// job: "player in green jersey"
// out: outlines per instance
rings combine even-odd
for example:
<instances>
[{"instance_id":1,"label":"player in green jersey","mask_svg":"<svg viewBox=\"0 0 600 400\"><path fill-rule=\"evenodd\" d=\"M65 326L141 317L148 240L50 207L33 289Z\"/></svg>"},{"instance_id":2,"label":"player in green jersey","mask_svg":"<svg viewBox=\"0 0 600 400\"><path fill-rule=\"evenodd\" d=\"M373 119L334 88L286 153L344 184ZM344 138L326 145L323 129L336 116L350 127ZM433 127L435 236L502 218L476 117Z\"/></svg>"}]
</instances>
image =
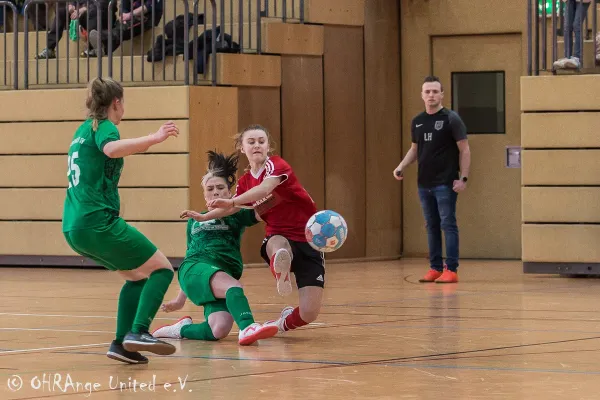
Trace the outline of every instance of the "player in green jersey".
<instances>
[{"instance_id":1,"label":"player in green jersey","mask_svg":"<svg viewBox=\"0 0 600 400\"><path fill-rule=\"evenodd\" d=\"M274 326L264 326L255 322L250 307L239 280L242 274L243 266L240 248L242 235L246 227L259 223L253 209L243 209L236 213L219 219L207 220L203 214L192 211L184 211L181 218L189 218L187 228L187 253L177 273L181 290L175 299L163 305L163 311L170 312L181 309L184 305L187 297L195 305L204 307L205 322L196 325L188 315L173 324L160 327L151 333L156 337L178 339L182 338L214 341L225 337L230 333L234 320L239 328L238 340L240 345L250 345L258 340L268 338L277 334L278 328ZM210 151L208 172L203 178L202 183L206 202L219 198L232 198L231 190L235 183L238 157L234 155L226 156Z\"/></svg>"},{"instance_id":2,"label":"player in green jersey","mask_svg":"<svg viewBox=\"0 0 600 400\"><path fill-rule=\"evenodd\" d=\"M64 204L63 221L63 233L68 244L77 253L92 260L110 270L119 272L126 281L121 290L118 304L116 336L107 353L110 358L130 364L140 364L149 362L139 351L147 351L157 354L166 355L174 353L176 349L173 345L156 339L147 332L162 302L174 275L173 269L167 258L139 231L125 222L120 216L120 204L118 185L124 163L123 157L146 151L150 147L178 134L178 128L171 122L162 125L158 131L147 136L133 139L121 139L117 128L124 114L123 89L119 83L109 78L97 78L90 82L86 105L89 111L88 119L82 123L75 133L68 152L68 187Z\"/></svg>"}]
</instances>

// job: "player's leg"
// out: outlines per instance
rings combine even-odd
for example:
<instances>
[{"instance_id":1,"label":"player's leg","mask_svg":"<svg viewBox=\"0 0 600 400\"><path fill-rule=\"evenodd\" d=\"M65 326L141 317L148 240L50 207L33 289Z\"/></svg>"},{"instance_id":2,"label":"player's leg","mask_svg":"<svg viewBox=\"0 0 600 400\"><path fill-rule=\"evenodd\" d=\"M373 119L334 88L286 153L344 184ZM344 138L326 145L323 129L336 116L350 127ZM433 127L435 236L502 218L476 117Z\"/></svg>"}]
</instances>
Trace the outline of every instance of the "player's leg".
<instances>
[{"instance_id":1,"label":"player's leg","mask_svg":"<svg viewBox=\"0 0 600 400\"><path fill-rule=\"evenodd\" d=\"M458 282L457 270L459 265L459 233L456 218L456 206L458 194L453 190L451 186L444 185L434 188L434 193L436 197L438 210L441 223L441 229L444 234L446 249L446 262L447 268L439 278L434 282L439 283L454 283Z\"/></svg>"},{"instance_id":2,"label":"player's leg","mask_svg":"<svg viewBox=\"0 0 600 400\"><path fill-rule=\"evenodd\" d=\"M423 278L420 279L419 282L433 282L442 275L443 270L442 247L442 241L439 212L436 198L432 188L419 187L418 191L426 226L428 240L428 244L430 265L430 269Z\"/></svg>"},{"instance_id":3,"label":"player's leg","mask_svg":"<svg viewBox=\"0 0 600 400\"><path fill-rule=\"evenodd\" d=\"M209 264L199 262L183 261L192 265L187 266L181 265L179 273L179 280L180 288L194 305L204 307L205 321L195 325L190 317L183 317L174 324L162 326L151 333L156 337L178 339L184 338L198 340L215 341L227 336L233 325L233 318L230 314L225 300L215 298L210 285L212 276L222 270Z\"/></svg>"},{"instance_id":4,"label":"player's leg","mask_svg":"<svg viewBox=\"0 0 600 400\"><path fill-rule=\"evenodd\" d=\"M123 339L123 347L128 351L132 352L144 350L163 355L171 354L176 351L173 345L155 339L147 331L161 304L174 275L173 268L168 260L143 234L119 217L114 222L107 226L93 230L95 240L88 251L115 267L126 280L132 282L138 282L138 285L124 284L122 291L117 319L117 330L121 332L129 326L129 331Z\"/></svg>"},{"instance_id":5,"label":"player's leg","mask_svg":"<svg viewBox=\"0 0 600 400\"><path fill-rule=\"evenodd\" d=\"M325 277L325 267L323 254L313 249L308 243L291 241L294 256L293 269L299 293L299 307L288 307L284 308L278 320L269 322L277 325L280 332L291 330L304 326L316 320L320 312L323 296Z\"/></svg>"},{"instance_id":6,"label":"player's leg","mask_svg":"<svg viewBox=\"0 0 600 400\"><path fill-rule=\"evenodd\" d=\"M291 295L292 291L291 278L291 265L293 258L293 253L290 244L286 238L280 235L275 235L270 237L265 238L261 247L261 255L263 258L270 266L271 271L276 280L278 293L283 296Z\"/></svg>"},{"instance_id":7,"label":"player's leg","mask_svg":"<svg viewBox=\"0 0 600 400\"><path fill-rule=\"evenodd\" d=\"M224 272L220 271L211 276L210 286L213 294L217 299L225 299L228 311L235 321L239 328L239 345L248 345L252 344L258 340L269 338L277 334L278 330L271 326L264 326L255 322L248 300L239 281Z\"/></svg>"}]
</instances>

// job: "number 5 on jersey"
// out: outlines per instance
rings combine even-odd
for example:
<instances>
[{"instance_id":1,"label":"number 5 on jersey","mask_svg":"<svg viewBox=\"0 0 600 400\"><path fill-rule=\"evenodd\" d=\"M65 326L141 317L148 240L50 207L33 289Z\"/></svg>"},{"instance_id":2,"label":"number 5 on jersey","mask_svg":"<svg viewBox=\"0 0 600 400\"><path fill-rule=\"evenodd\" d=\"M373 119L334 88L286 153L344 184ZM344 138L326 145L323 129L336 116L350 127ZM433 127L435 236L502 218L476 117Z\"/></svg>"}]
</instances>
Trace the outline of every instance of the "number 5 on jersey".
<instances>
[{"instance_id":1,"label":"number 5 on jersey","mask_svg":"<svg viewBox=\"0 0 600 400\"><path fill-rule=\"evenodd\" d=\"M73 152L72 156L68 156L68 169L67 176L69 179L69 188L73 187L78 185L79 181L80 174L80 170L79 166L74 162L78 157L78 152Z\"/></svg>"}]
</instances>

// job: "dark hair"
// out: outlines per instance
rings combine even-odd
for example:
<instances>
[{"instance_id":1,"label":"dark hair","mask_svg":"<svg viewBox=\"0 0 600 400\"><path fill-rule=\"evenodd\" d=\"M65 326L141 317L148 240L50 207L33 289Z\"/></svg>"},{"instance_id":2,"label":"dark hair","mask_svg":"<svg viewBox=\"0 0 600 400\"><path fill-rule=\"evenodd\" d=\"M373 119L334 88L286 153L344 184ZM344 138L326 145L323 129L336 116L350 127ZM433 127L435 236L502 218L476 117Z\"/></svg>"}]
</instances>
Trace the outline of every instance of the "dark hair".
<instances>
[{"instance_id":1,"label":"dark hair","mask_svg":"<svg viewBox=\"0 0 600 400\"><path fill-rule=\"evenodd\" d=\"M94 131L98 129L99 121L104 120L108 118L108 110L114 99L123 100L123 88L120 83L110 78L95 78L88 84L88 97L86 101L86 106L88 109L88 116L93 119L93 125L92 127Z\"/></svg>"},{"instance_id":2,"label":"dark hair","mask_svg":"<svg viewBox=\"0 0 600 400\"><path fill-rule=\"evenodd\" d=\"M207 172L202 181L203 186L208 179L215 177L219 177L224 179L227 183L229 190L234 186L236 181L237 165L239 158L238 154L234 154L227 156L221 153L217 153L216 151L207 151L208 159L209 159Z\"/></svg>"},{"instance_id":3,"label":"dark hair","mask_svg":"<svg viewBox=\"0 0 600 400\"><path fill-rule=\"evenodd\" d=\"M443 92L443 86L440 80L437 76L432 75L425 77L425 78L423 83L427 83L436 82L440 83L440 87L442 92Z\"/></svg>"}]
</instances>

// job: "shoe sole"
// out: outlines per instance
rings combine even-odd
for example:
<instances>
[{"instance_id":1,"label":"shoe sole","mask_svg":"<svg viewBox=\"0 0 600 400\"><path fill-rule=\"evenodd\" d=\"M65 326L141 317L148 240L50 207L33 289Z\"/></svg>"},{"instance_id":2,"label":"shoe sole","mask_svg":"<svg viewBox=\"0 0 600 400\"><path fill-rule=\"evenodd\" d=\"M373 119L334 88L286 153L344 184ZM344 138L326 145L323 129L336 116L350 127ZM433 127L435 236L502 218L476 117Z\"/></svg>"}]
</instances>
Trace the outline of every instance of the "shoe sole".
<instances>
[{"instance_id":1,"label":"shoe sole","mask_svg":"<svg viewBox=\"0 0 600 400\"><path fill-rule=\"evenodd\" d=\"M145 342L129 341L123 341L123 348L128 351L133 352L147 351L159 355L170 355L176 352L176 348L172 345L167 343L154 343L150 344Z\"/></svg>"},{"instance_id":2,"label":"shoe sole","mask_svg":"<svg viewBox=\"0 0 600 400\"><path fill-rule=\"evenodd\" d=\"M280 329L276 326L269 326L267 327L263 327L257 331L253 334L244 338L239 341L239 344L244 346L252 344L259 340L267 339L276 336Z\"/></svg>"},{"instance_id":3,"label":"shoe sole","mask_svg":"<svg viewBox=\"0 0 600 400\"><path fill-rule=\"evenodd\" d=\"M193 323L192 317L190 316L185 316L181 318L176 322L172 324L168 324L161 326L157 328L152 332L151 331L151 335L157 338L162 338L181 339L181 334L179 337L161 336L156 336L155 333L156 332L163 328L172 326L178 324L183 321L187 319L191 320L190 321L190 324Z\"/></svg>"},{"instance_id":4,"label":"shoe sole","mask_svg":"<svg viewBox=\"0 0 600 400\"><path fill-rule=\"evenodd\" d=\"M114 360L129 364L147 364L148 360L139 361L130 359L117 353L112 352L108 351L110 352L107 352L107 357Z\"/></svg>"},{"instance_id":5,"label":"shoe sole","mask_svg":"<svg viewBox=\"0 0 600 400\"><path fill-rule=\"evenodd\" d=\"M282 296L289 296L292 292L292 288L290 275L291 271L291 258L288 251L284 250L284 251L279 250L275 255L273 262L273 269L280 277L275 279L277 279L277 287L278 293Z\"/></svg>"}]
</instances>

